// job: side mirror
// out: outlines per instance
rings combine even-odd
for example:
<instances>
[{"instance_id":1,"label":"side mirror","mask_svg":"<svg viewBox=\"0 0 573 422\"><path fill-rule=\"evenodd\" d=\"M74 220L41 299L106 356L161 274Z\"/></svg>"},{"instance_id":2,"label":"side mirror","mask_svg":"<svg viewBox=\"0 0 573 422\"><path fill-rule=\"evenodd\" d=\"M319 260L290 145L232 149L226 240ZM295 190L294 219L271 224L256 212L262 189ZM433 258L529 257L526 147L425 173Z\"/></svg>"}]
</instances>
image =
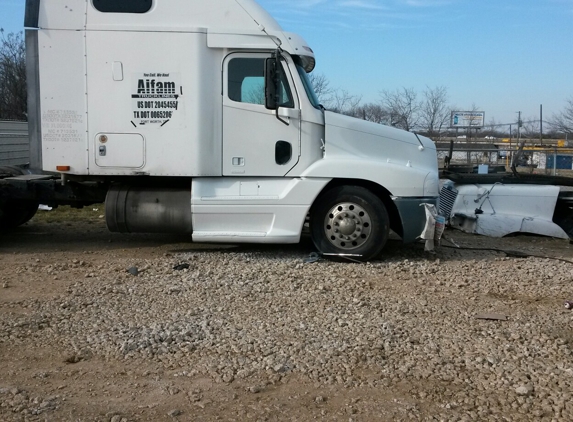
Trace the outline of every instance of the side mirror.
<instances>
[{"instance_id":1,"label":"side mirror","mask_svg":"<svg viewBox=\"0 0 573 422\"><path fill-rule=\"evenodd\" d=\"M280 60L280 53L278 51L272 54L271 58L266 59L265 64L265 107L270 110L275 110L276 118L284 124L288 126L290 123L279 116L280 99L281 89L281 82L284 78L283 69Z\"/></svg>"},{"instance_id":2,"label":"side mirror","mask_svg":"<svg viewBox=\"0 0 573 422\"><path fill-rule=\"evenodd\" d=\"M272 110L277 110L279 102L280 84L282 69L279 58L275 53L271 58L266 59L265 66L265 108Z\"/></svg>"}]
</instances>

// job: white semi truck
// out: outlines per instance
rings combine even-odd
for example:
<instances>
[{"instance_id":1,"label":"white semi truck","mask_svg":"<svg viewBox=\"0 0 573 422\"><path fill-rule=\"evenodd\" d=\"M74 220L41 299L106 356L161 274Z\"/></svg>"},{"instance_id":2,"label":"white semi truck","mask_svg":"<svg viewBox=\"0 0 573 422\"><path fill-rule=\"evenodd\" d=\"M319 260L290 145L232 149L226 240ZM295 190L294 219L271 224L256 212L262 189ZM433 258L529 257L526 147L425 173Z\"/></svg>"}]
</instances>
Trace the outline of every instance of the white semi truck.
<instances>
[{"instance_id":1,"label":"white semi truck","mask_svg":"<svg viewBox=\"0 0 573 422\"><path fill-rule=\"evenodd\" d=\"M108 229L117 232L185 232L198 242L298 243L306 221L315 246L321 253L351 255L366 261L380 254L391 228L407 243L417 239L426 223L423 203L437 203L439 182L435 144L429 139L416 134L326 111L319 103L307 76L315 66L315 53L300 36L285 31L255 0L26 0L26 33L32 174L4 179L3 207L6 216L14 209L31 210L36 203L84 205L104 199ZM26 218L5 218L4 225L14 225Z\"/></svg>"}]
</instances>

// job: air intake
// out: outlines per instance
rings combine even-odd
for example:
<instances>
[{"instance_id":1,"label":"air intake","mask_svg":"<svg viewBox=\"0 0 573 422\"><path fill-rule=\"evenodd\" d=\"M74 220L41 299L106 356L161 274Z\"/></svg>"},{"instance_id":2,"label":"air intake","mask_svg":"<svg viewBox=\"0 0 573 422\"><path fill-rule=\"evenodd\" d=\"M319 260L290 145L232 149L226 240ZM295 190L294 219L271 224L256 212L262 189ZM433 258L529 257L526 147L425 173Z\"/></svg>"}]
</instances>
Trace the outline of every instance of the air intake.
<instances>
[{"instance_id":1,"label":"air intake","mask_svg":"<svg viewBox=\"0 0 573 422\"><path fill-rule=\"evenodd\" d=\"M455 188L453 182L447 181L442 188L440 192L439 205L439 213L445 217L447 222L449 222L454 204L458 195L458 192Z\"/></svg>"}]
</instances>

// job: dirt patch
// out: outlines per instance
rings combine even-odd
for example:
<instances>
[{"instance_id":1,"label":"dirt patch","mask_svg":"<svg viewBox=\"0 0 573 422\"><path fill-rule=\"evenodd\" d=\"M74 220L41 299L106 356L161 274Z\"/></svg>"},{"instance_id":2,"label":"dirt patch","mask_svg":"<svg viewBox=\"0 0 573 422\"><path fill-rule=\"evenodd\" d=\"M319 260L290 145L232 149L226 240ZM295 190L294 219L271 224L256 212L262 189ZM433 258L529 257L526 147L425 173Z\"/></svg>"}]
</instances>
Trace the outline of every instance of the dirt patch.
<instances>
[{"instance_id":1,"label":"dirt patch","mask_svg":"<svg viewBox=\"0 0 573 422\"><path fill-rule=\"evenodd\" d=\"M310 420L347 421L457 419L567 420L572 415L571 400L562 401L571 395L571 339L571 314L562 308L562 299L572 297L573 265L549 259L508 257L501 253L487 250L441 249L435 257L424 254L422 245L405 246L393 241L381 260L369 264L333 263L302 264L313 248L308 239L294 246L199 245L191 243L188 236L126 235L108 233L99 206L79 210L42 212L29 223L0 237L0 317L4 333L0 338L0 419L8 421L43 420L81 421ZM463 247L517 250L536 255L573 259L569 242L529 236L495 239L448 232ZM508 321L478 321L473 317L480 312L500 312L509 315ZM125 313L115 329L105 319L114 317L114 310ZM544 380L541 374L548 368L559 368L555 377ZM144 271L136 278L125 271L132 266ZM181 261L190 265L181 271L172 268ZM163 332L145 319L160 321ZM183 320L189 328L175 332Z\"/></svg>"}]
</instances>

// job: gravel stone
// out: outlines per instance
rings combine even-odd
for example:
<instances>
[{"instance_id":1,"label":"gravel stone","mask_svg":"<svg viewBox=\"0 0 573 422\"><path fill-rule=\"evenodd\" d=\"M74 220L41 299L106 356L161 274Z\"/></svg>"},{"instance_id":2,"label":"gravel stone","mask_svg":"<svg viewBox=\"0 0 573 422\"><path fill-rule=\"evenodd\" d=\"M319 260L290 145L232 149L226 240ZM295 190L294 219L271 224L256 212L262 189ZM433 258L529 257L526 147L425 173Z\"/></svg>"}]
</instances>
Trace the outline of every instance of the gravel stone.
<instances>
[{"instance_id":1,"label":"gravel stone","mask_svg":"<svg viewBox=\"0 0 573 422\"><path fill-rule=\"evenodd\" d=\"M75 271L78 275L63 294L46 301L21 301L27 312L9 313L0 322L0 346L5 343L17 345L32 338L38 345L61 344L69 351L67 363L77 363L93 356L99 359L119 359L140 364L151 362L167 370L210 379L216 383L242 383L243 392L257 394L289 377L307 378L321 387L357 389L365 386L393 390L408 385L418 402L403 404L404 413L388 419L409 420L421 418L417 403L438 403L437 420L502 420L505 414L520 420L533 420L545 417L573 421L570 396L573 386L571 312L563 308L563 299L570 297L573 268L569 263L539 258L508 258L492 251L439 251L440 260L426 257L419 248L405 248L390 252L381 260L363 264L322 260L303 266L303 255L290 251L243 250L187 252L146 259L118 258L97 266L76 259L65 264L29 263L18 270L24 275ZM0 393L1 406L14 412L28 411L36 415L59 406L61 399L31 401L27 393L13 386L2 386ZM506 321L475 319L478 314L507 314ZM362 413L360 401L347 408L346 416ZM191 403L207 403L199 393L189 393ZM326 402L324 396L309 396L317 404ZM182 414L177 408L167 414L173 418ZM188 268L173 270L180 263L190 263ZM173 388L166 395L180 393ZM65 365L72 369L82 365Z\"/></svg>"},{"instance_id":2,"label":"gravel stone","mask_svg":"<svg viewBox=\"0 0 573 422\"><path fill-rule=\"evenodd\" d=\"M532 394L533 390L532 386L530 385L526 385L524 386L520 386L516 388L516 394L520 396L529 396Z\"/></svg>"},{"instance_id":3,"label":"gravel stone","mask_svg":"<svg viewBox=\"0 0 573 422\"><path fill-rule=\"evenodd\" d=\"M178 409L173 409L175 410L171 410L168 414L168 416L173 417L177 417L183 414L183 412L182 411Z\"/></svg>"}]
</instances>

